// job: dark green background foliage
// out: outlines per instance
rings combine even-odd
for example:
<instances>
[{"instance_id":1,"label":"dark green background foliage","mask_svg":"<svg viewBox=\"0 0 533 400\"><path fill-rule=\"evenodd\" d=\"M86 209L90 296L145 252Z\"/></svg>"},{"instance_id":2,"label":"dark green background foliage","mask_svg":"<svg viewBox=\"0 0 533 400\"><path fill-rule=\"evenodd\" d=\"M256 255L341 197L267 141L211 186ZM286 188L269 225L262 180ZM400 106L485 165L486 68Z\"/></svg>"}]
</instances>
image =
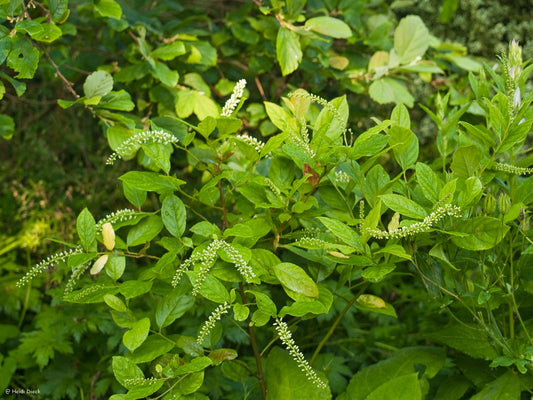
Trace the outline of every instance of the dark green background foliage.
<instances>
[{"instance_id":1,"label":"dark green background foliage","mask_svg":"<svg viewBox=\"0 0 533 400\"><path fill-rule=\"evenodd\" d=\"M0 388L6 398L28 397L60 399L207 399L527 399L533 392L532 366L533 280L530 217L533 191L530 131L533 123L531 84L531 25L528 2L428 1L333 0L241 1L10 1L0 1L0 179Z\"/></svg>"}]
</instances>

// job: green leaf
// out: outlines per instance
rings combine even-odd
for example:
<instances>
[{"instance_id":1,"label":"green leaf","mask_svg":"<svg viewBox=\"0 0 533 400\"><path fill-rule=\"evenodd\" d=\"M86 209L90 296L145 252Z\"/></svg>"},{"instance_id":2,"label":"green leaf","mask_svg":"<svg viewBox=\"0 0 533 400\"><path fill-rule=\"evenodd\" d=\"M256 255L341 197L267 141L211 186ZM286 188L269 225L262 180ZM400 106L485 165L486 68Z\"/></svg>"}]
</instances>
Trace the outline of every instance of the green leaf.
<instances>
[{"instance_id":1,"label":"green leaf","mask_svg":"<svg viewBox=\"0 0 533 400\"><path fill-rule=\"evenodd\" d=\"M428 165L418 162L420 163L416 163L416 178L421 188L424 195L427 199L433 203L437 202L439 198L439 193L442 188L442 182L434 171Z\"/></svg>"},{"instance_id":2,"label":"green leaf","mask_svg":"<svg viewBox=\"0 0 533 400\"><path fill-rule=\"evenodd\" d=\"M452 162L450 166L451 170L460 177L465 179L470 177L476 174L480 167L481 156L481 152L478 147L471 145L473 146L460 147L455 151L452 158Z\"/></svg>"},{"instance_id":3,"label":"green leaf","mask_svg":"<svg viewBox=\"0 0 533 400\"><path fill-rule=\"evenodd\" d=\"M346 244L356 249L362 253L364 250L362 245L360 241L360 237L358 233L354 230L340 221L338 220L326 217L318 217L321 223L325 225L335 236L341 240Z\"/></svg>"},{"instance_id":4,"label":"green leaf","mask_svg":"<svg viewBox=\"0 0 533 400\"><path fill-rule=\"evenodd\" d=\"M384 265L373 266L366 268L361 274L362 277L368 281L375 283L382 280L390 273L395 270L395 265L391 264L382 264Z\"/></svg>"},{"instance_id":5,"label":"green leaf","mask_svg":"<svg viewBox=\"0 0 533 400\"><path fill-rule=\"evenodd\" d=\"M130 389L133 385L129 384L128 381L134 381L140 379L144 379L144 375L142 371L136 364L125 357L119 356L112 356L112 367L114 375L118 382L123 386Z\"/></svg>"},{"instance_id":6,"label":"green leaf","mask_svg":"<svg viewBox=\"0 0 533 400\"><path fill-rule=\"evenodd\" d=\"M182 365L177 369L177 374L180 375L188 374L205 370L208 367L212 365L212 360L208 357L203 356L194 358L189 362Z\"/></svg>"},{"instance_id":7,"label":"green leaf","mask_svg":"<svg viewBox=\"0 0 533 400\"><path fill-rule=\"evenodd\" d=\"M259 310L268 315L274 317L277 315L277 311L276 306L269 296L259 291L248 290L244 293L250 293L254 295L256 300L257 306Z\"/></svg>"},{"instance_id":8,"label":"green leaf","mask_svg":"<svg viewBox=\"0 0 533 400\"><path fill-rule=\"evenodd\" d=\"M105 17L109 17L117 20L121 18L122 14L122 10L119 4L114 0L95 0L95 9L101 16Z\"/></svg>"},{"instance_id":9,"label":"green leaf","mask_svg":"<svg viewBox=\"0 0 533 400\"><path fill-rule=\"evenodd\" d=\"M267 392L267 400L277 400L281 399L286 400L328 400L332 398L329 387L324 388L320 388L308 378L299 366L296 361L292 359L288 352L276 346L270 351L265 361L265 377ZM325 380L322 376L321 379Z\"/></svg>"},{"instance_id":10,"label":"green leaf","mask_svg":"<svg viewBox=\"0 0 533 400\"><path fill-rule=\"evenodd\" d=\"M0 114L0 136L4 138L5 139L9 139L13 136L15 128L15 124L13 119L9 116L4 114Z\"/></svg>"},{"instance_id":11,"label":"green leaf","mask_svg":"<svg viewBox=\"0 0 533 400\"><path fill-rule=\"evenodd\" d=\"M153 281L145 281L129 280L122 283L119 288L120 293L127 299L133 298L139 296L148 292L152 289Z\"/></svg>"},{"instance_id":12,"label":"green leaf","mask_svg":"<svg viewBox=\"0 0 533 400\"><path fill-rule=\"evenodd\" d=\"M248 318L250 310L248 307L243 305L239 303L235 303L233 306L234 318L237 321L244 321Z\"/></svg>"},{"instance_id":13,"label":"green leaf","mask_svg":"<svg viewBox=\"0 0 533 400\"><path fill-rule=\"evenodd\" d=\"M198 293L205 298L219 304L222 304L226 302L230 302L230 297L229 293L223 284L216 278L212 275L208 273L205 277L205 279ZM185 271L193 287L198 278L199 273L195 271Z\"/></svg>"},{"instance_id":14,"label":"green leaf","mask_svg":"<svg viewBox=\"0 0 533 400\"><path fill-rule=\"evenodd\" d=\"M28 79L33 77L37 68L39 60L39 52L32 44L29 38L25 36L16 34L11 41L11 50L7 58L6 65L18 73L14 78Z\"/></svg>"},{"instance_id":15,"label":"green leaf","mask_svg":"<svg viewBox=\"0 0 533 400\"><path fill-rule=\"evenodd\" d=\"M390 135L389 144L393 149L394 157L403 170L411 168L415 163L418 158L419 152L419 144L418 139L414 133L409 129L404 128L397 125L394 125L389 132Z\"/></svg>"},{"instance_id":16,"label":"green leaf","mask_svg":"<svg viewBox=\"0 0 533 400\"><path fill-rule=\"evenodd\" d=\"M120 256L115 254L111 254L106 264L105 270L107 275L115 281L121 278L124 272L126 265L126 259L124 256Z\"/></svg>"},{"instance_id":17,"label":"green leaf","mask_svg":"<svg viewBox=\"0 0 533 400\"><path fill-rule=\"evenodd\" d=\"M380 104L397 103L403 103L409 107L413 107L414 101L413 97L406 88L404 82L392 78L384 77L374 81L369 88L369 94L373 100Z\"/></svg>"},{"instance_id":18,"label":"green leaf","mask_svg":"<svg viewBox=\"0 0 533 400\"><path fill-rule=\"evenodd\" d=\"M147 196L147 192L133 187L129 184L124 182L123 185L123 189L124 195L128 201L136 207L140 209L146 200Z\"/></svg>"},{"instance_id":19,"label":"green leaf","mask_svg":"<svg viewBox=\"0 0 533 400\"><path fill-rule=\"evenodd\" d=\"M56 40L62 36L62 30L53 23L40 23L42 30L38 33L31 36L34 40L45 43L50 43Z\"/></svg>"},{"instance_id":20,"label":"green leaf","mask_svg":"<svg viewBox=\"0 0 533 400\"><path fill-rule=\"evenodd\" d=\"M394 49L399 56L401 64L409 64L417 58L423 56L429 46L429 32L422 20L417 16L411 15L402 19L395 30L394 37Z\"/></svg>"},{"instance_id":21,"label":"green leaf","mask_svg":"<svg viewBox=\"0 0 533 400\"><path fill-rule=\"evenodd\" d=\"M283 77L284 76L288 75L297 69L302 59L302 54L300 42L298 34L287 28L281 27L278 32L276 43L276 51L277 59L280 65Z\"/></svg>"},{"instance_id":22,"label":"green leaf","mask_svg":"<svg viewBox=\"0 0 533 400\"><path fill-rule=\"evenodd\" d=\"M472 324L451 322L442 327L437 331L427 336L432 340L439 342L458 350L472 357L481 359L492 360L498 356L492 345L491 340L488 336L486 331Z\"/></svg>"},{"instance_id":23,"label":"green leaf","mask_svg":"<svg viewBox=\"0 0 533 400\"><path fill-rule=\"evenodd\" d=\"M80 241L83 247L86 251L91 252L96 251L96 224L94 218L88 209L84 208L77 218L76 227L79 238L80 236Z\"/></svg>"},{"instance_id":24,"label":"green leaf","mask_svg":"<svg viewBox=\"0 0 533 400\"><path fill-rule=\"evenodd\" d=\"M127 312L128 310L127 306L124 303L120 298L114 295L110 294L106 294L103 298L105 303L112 309L119 312Z\"/></svg>"},{"instance_id":25,"label":"green leaf","mask_svg":"<svg viewBox=\"0 0 533 400\"><path fill-rule=\"evenodd\" d=\"M150 362L154 360L158 357L171 351L176 345L163 337L154 334L148 336L141 346L136 349L133 353L129 353L127 356L128 359L138 364L141 363Z\"/></svg>"},{"instance_id":26,"label":"green leaf","mask_svg":"<svg viewBox=\"0 0 533 400\"><path fill-rule=\"evenodd\" d=\"M468 235L459 237L456 236L452 236L452 241L459 247L469 250L478 251L490 249L498 244L508 232L510 228L497 218L485 216L478 216L463 221L459 221L454 224L454 231L464 233Z\"/></svg>"},{"instance_id":27,"label":"green leaf","mask_svg":"<svg viewBox=\"0 0 533 400\"><path fill-rule=\"evenodd\" d=\"M124 90L120 90L118 91L112 91L101 98L97 106L100 108L123 111L132 111L135 106L131 99L130 94Z\"/></svg>"},{"instance_id":28,"label":"green leaf","mask_svg":"<svg viewBox=\"0 0 533 400\"><path fill-rule=\"evenodd\" d=\"M150 161L154 163L154 170L160 169L168 174L171 168L170 157L174 150L171 144L155 143L141 145L145 156L149 157Z\"/></svg>"},{"instance_id":29,"label":"green leaf","mask_svg":"<svg viewBox=\"0 0 533 400\"><path fill-rule=\"evenodd\" d=\"M82 289L77 291L73 291L62 299L67 302L88 304L91 303L99 303L104 301L104 296L107 294L116 294L119 290L118 286L110 285L105 285L93 284Z\"/></svg>"},{"instance_id":30,"label":"green leaf","mask_svg":"<svg viewBox=\"0 0 533 400\"><path fill-rule=\"evenodd\" d=\"M184 294L178 287L167 294L157 305L155 315L156 324L161 328L171 325L174 321L182 316L190 309L194 306L194 297Z\"/></svg>"},{"instance_id":31,"label":"green leaf","mask_svg":"<svg viewBox=\"0 0 533 400\"><path fill-rule=\"evenodd\" d=\"M266 112L269 118L275 126L283 132L291 131L296 129L294 118L288 111L278 105L274 103L268 102L264 102ZM279 135L273 138L274 139L277 137L283 137Z\"/></svg>"},{"instance_id":32,"label":"green leaf","mask_svg":"<svg viewBox=\"0 0 533 400\"><path fill-rule=\"evenodd\" d=\"M26 85L24 82L18 81L1 71L0 72L0 77L4 79L10 83L13 87L14 88L16 93L19 97L25 93L26 89ZM0 39L0 61L2 56L4 55L6 50L9 51L10 49L11 48L7 49L2 47L2 42Z\"/></svg>"},{"instance_id":33,"label":"green leaf","mask_svg":"<svg viewBox=\"0 0 533 400\"><path fill-rule=\"evenodd\" d=\"M152 75L157 79L161 81L165 85L171 87L175 87L177 84L179 79L179 75L177 71L170 69L167 65L163 63L158 61L154 61L154 66L151 70Z\"/></svg>"},{"instance_id":34,"label":"green leaf","mask_svg":"<svg viewBox=\"0 0 533 400\"><path fill-rule=\"evenodd\" d=\"M147 191L154 191L161 194L175 191L177 189L186 182L171 176L165 176L150 172L130 171L118 178L123 182L126 183L130 186L137 189Z\"/></svg>"},{"instance_id":35,"label":"green leaf","mask_svg":"<svg viewBox=\"0 0 533 400\"><path fill-rule=\"evenodd\" d=\"M96 71L87 77L84 83L83 88L85 96L89 99L96 98L100 98L110 93L113 87L113 78L108 72L104 71Z\"/></svg>"},{"instance_id":36,"label":"green leaf","mask_svg":"<svg viewBox=\"0 0 533 400\"><path fill-rule=\"evenodd\" d=\"M68 6L68 0L49 0L49 10L51 15L54 22L59 23L64 23L67 19L70 13Z\"/></svg>"},{"instance_id":37,"label":"green leaf","mask_svg":"<svg viewBox=\"0 0 533 400\"><path fill-rule=\"evenodd\" d=\"M186 211L185 207L183 203L179 198L174 195L166 196L163 201L161 210L161 214L164 226L172 235L178 238L182 236L185 230L186 226Z\"/></svg>"},{"instance_id":38,"label":"green leaf","mask_svg":"<svg viewBox=\"0 0 533 400\"><path fill-rule=\"evenodd\" d=\"M279 280L284 288L307 297L318 297L319 294L317 285L302 268L292 263L279 263L273 267L275 275Z\"/></svg>"},{"instance_id":39,"label":"green leaf","mask_svg":"<svg viewBox=\"0 0 533 400\"><path fill-rule=\"evenodd\" d=\"M423 207L411 200L403 196L395 194L384 194L379 197L385 205L394 211L411 218L419 219L423 219L428 215Z\"/></svg>"},{"instance_id":40,"label":"green leaf","mask_svg":"<svg viewBox=\"0 0 533 400\"><path fill-rule=\"evenodd\" d=\"M345 400L363 400L382 385L398 377L412 374L418 371L414 366L423 365L427 368L421 370L424 377L431 379L441 370L446 360L446 353L442 348L423 346L425 347L408 347L398 350L389 358L359 370L357 374L352 378L345 393ZM396 399L393 396L387 398Z\"/></svg>"},{"instance_id":41,"label":"green leaf","mask_svg":"<svg viewBox=\"0 0 533 400\"><path fill-rule=\"evenodd\" d=\"M177 57L186 53L184 42L178 41L165 45L161 46L157 48L151 53L151 57L167 61L167 60L171 60Z\"/></svg>"},{"instance_id":42,"label":"green leaf","mask_svg":"<svg viewBox=\"0 0 533 400\"><path fill-rule=\"evenodd\" d=\"M219 134L223 136L235 133L242 127L242 121L238 118L222 117L216 119Z\"/></svg>"},{"instance_id":43,"label":"green leaf","mask_svg":"<svg viewBox=\"0 0 533 400\"><path fill-rule=\"evenodd\" d=\"M339 19L331 17L325 16L309 18L305 23L305 28L312 30L321 34L335 38L347 38L353 35L352 34L350 27L344 22Z\"/></svg>"},{"instance_id":44,"label":"green leaf","mask_svg":"<svg viewBox=\"0 0 533 400\"><path fill-rule=\"evenodd\" d=\"M400 376L391 379L378 387L367 396L364 400L381 400L385 399L404 400L422 400L422 396L421 385L418 380L418 373L414 373Z\"/></svg>"},{"instance_id":45,"label":"green leaf","mask_svg":"<svg viewBox=\"0 0 533 400\"><path fill-rule=\"evenodd\" d=\"M141 346L148 336L150 327L150 318L143 318L133 324L132 328L124 333L123 338L123 344L132 352L136 349Z\"/></svg>"},{"instance_id":46,"label":"green leaf","mask_svg":"<svg viewBox=\"0 0 533 400\"><path fill-rule=\"evenodd\" d=\"M383 128L388 127L389 122L380 124L376 127L372 128L358 136L353 145L353 149L351 157L356 160L364 156L368 157L373 156L379 153L386 145L388 143L389 137L388 135L384 135L379 133ZM379 131L375 132L374 128L376 128L379 127Z\"/></svg>"},{"instance_id":47,"label":"green leaf","mask_svg":"<svg viewBox=\"0 0 533 400\"><path fill-rule=\"evenodd\" d=\"M477 125L475 126L469 123L464 121L460 121L459 123L465 130L466 136L487 148L495 146L495 142L493 136L493 135L489 129L482 125Z\"/></svg>"},{"instance_id":48,"label":"green leaf","mask_svg":"<svg viewBox=\"0 0 533 400\"><path fill-rule=\"evenodd\" d=\"M471 400L520 400L522 390L521 383L518 375L512 371L509 370L494 381L489 383L478 393L471 398Z\"/></svg>"},{"instance_id":49,"label":"green leaf","mask_svg":"<svg viewBox=\"0 0 533 400\"><path fill-rule=\"evenodd\" d=\"M127 246L135 246L143 244L149 242L157 236L161 231L163 227L163 223L160 216L155 215L144 219L137 225L130 229L127 236Z\"/></svg>"}]
</instances>

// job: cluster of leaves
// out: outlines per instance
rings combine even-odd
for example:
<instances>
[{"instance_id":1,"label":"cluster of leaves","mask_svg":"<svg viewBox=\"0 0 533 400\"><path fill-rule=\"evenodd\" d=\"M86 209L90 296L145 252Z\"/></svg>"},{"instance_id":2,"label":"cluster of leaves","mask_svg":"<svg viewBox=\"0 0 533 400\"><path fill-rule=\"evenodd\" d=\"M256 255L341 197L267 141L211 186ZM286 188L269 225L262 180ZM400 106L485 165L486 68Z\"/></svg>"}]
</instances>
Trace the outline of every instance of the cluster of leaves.
<instances>
[{"instance_id":1,"label":"cluster of leaves","mask_svg":"<svg viewBox=\"0 0 533 400\"><path fill-rule=\"evenodd\" d=\"M2 311L10 319L1 329L0 387L38 388L51 397L173 398L262 398L419 399L502 398L520 398L521 391L531 391L531 308L529 212L533 188L531 179L516 176L531 173L526 139L533 122L532 96L522 94L531 71L515 43L501 61L500 72L465 57L465 48L433 38L420 18L408 15L397 24L385 2L323 1L251 2L228 12L222 21L206 17L205 9L185 8L173 2L125 4L110 0L68 6L67 2L10 2L4 6L6 63L18 76L1 75L16 88L37 72L41 54L74 99L57 101L65 113L80 109L99 120L111 149L108 168L133 169L119 176L125 200L133 206L104 216L104 209L82 210L75 225L80 240L39 263L24 276ZM414 77L427 82L456 69L469 70L469 90L458 97L456 88L434 98L434 108L424 108L438 128L433 149L422 153L408 110L416 101L405 82ZM61 38L77 30L96 32L94 47L102 39L107 53L73 58L73 46ZM58 268L47 276L46 294L54 300L46 306L43 292L29 282L54 265ZM392 112L363 113L362 102L397 103ZM10 286L21 267L11 261L1 264ZM27 43L16 70L8 59L17 55L12 40ZM36 311L31 328L23 325L27 309ZM371 115L375 125L361 133L355 127L370 125ZM336 98L328 102L313 93L324 93ZM101 194L115 190L112 178ZM9 138L14 124L2 130ZM234 91L224 107L218 104ZM347 90L350 97L335 94Z\"/></svg>"}]
</instances>

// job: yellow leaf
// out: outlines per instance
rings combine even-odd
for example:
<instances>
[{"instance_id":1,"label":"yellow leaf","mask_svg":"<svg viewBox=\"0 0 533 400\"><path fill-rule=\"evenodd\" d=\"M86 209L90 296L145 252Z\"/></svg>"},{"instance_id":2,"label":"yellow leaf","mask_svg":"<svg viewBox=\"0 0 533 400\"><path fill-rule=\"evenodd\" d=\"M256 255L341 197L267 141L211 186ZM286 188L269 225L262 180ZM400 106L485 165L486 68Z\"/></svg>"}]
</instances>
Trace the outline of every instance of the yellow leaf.
<instances>
[{"instance_id":1,"label":"yellow leaf","mask_svg":"<svg viewBox=\"0 0 533 400\"><path fill-rule=\"evenodd\" d=\"M105 246L108 250L113 250L115 246L115 233L112 224L108 222L102 226L102 230L103 242Z\"/></svg>"},{"instance_id":2,"label":"yellow leaf","mask_svg":"<svg viewBox=\"0 0 533 400\"><path fill-rule=\"evenodd\" d=\"M91 269L90 268L90 273L91 275L95 275L99 273L104 267L107 262L109 256L106 254L104 255L103 255L99 258L97 260L93 265Z\"/></svg>"},{"instance_id":3,"label":"yellow leaf","mask_svg":"<svg viewBox=\"0 0 533 400\"><path fill-rule=\"evenodd\" d=\"M369 294L363 294L358 297L357 302L363 306L370 308L386 308L386 304L384 300L377 296Z\"/></svg>"}]
</instances>

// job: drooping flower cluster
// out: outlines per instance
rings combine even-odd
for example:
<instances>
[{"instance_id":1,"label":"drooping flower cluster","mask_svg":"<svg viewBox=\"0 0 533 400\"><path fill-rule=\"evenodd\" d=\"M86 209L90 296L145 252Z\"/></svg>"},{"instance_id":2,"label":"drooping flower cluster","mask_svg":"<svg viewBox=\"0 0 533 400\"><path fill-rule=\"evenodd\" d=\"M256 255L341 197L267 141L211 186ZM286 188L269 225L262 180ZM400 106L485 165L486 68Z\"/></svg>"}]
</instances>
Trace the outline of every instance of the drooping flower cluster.
<instances>
[{"instance_id":1,"label":"drooping flower cluster","mask_svg":"<svg viewBox=\"0 0 533 400\"><path fill-rule=\"evenodd\" d=\"M222 316L228 312L230 305L227 301L217 307L210 315L207 321L203 324L201 329L197 338L197 343L201 345L203 341L209 334L215 326L216 322L220 320Z\"/></svg>"},{"instance_id":2,"label":"drooping flower cluster","mask_svg":"<svg viewBox=\"0 0 533 400\"><path fill-rule=\"evenodd\" d=\"M77 267L73 270L72 274L67 283L64 290L63 296L65 296L69 294L73 291L76 284L80 277L89 269L90 265L90 263L86 263Z\"/></svg>"},{"instance_id":3,"label":"drooping flower cluster","mask_svg":"<svg viewBox=\"0 0 533 400\"><path fill-rule=\"evenodd\" d=\"M102 231L103 227L107 222L113 225L122 222L130 220L136 216L138 212L132 209L123 209L114 212L106 216L97 222L96 226L96 230L99 234Z\"/></svg>"},{"instance_id":4,"label":"drooping flower cluster","mask_svg":"<svg viewBox=\"0 0 533 400\"><path fill-rule=\"evenodd\" d=\"M54 265L64 261L72 255L82 253L83 250L80 246L75 248L59 252L51 255L36 265L17 282L16 286L21 287L30 282L35 277L43 272L50 267Z\"/></svg>"},{"instance_id":5,"label":"drooping flower cluster","mask_svg":"<svg viewBox=\"0 0 533 400\"><path fill-rule=\"evenodd\" d=\"M309 134L306 122L303 117L300 122L301 129L299 133L292 132L291 137L292 141L298 146L304 150L310 158L314 158L316 155L315 151L310 148L309 143L310 143Z\"/></svg>"},{"instance_id":6,"label":"drooping flower cluster","mask_svg":"<svg viewBox=\"0 0 533 400\"><path fill-rule=\"evenodd\" d=\"M101 290L106 286L102 284L93 284L82 289L77 293L73 296L73 300L76 301L80 301L84 299L90 295L91 294L97 292Z\"/></svg>"},{"instance_id":7,"label":"drooping flower cluster","mask_svg":"<svg viewBox=\"0 0 533 400\"><path fill-rule=\"evenodd\" d=\"M405 227L401 227L391 232L383 231L376 229L369 229L368 232L372 237L379 239L404 238L415 235L419 233L430 231L435 223L436 223L446 216L460 217L460 208L456 206L448 204L442 205L444 206L439 207L424 219L424 220Z\"/></svg>"},{"instance_id":8,"label":"drooping flower cluster","mask_svg":"<svg viewBox=\"0 0 533 400\"><path fill-rule=\"evenodd\" d=\"M183 274L192 266L196 264L201 264L197 274L192 293L193 295L197 295L209 270L214 264L216 260L217 251L222 248L234 264L241 275L242 275L248 283L256 277L252 269L246 262L240 253L231 245L222 240L217 239L212 242L209 245L205 250L195 253L180 265L175 274L172 281L172 285L176 286L179 282Z\"/></svg>"},{"instance_id":9,"label":"drooping flower cluster","mask_svg":"<svg viewBox=\"0 0 533 400\"><path fill-rule=\"evenodd\" d=\"M533 172L533 168L527 168L519 167L503 163L495 163L492 165L492 169L495 170L513 174L518 175L525 175L532 174Z\"/></svg>"},{"instance_id":10,"label":"drooping flower cluster","mask_svg":"<svg viewBox=\"0 0 533 400\"><path fill-rule=\"evenodd\" d=\"M307 378L317 386L317 387L322 389L327 387L326 382L319 378L316 372L307 361L295 343L287 324L281 320L277 318L274 324L276 331L282 342L289 352L291 356L297 363L300 370L304 372Z\"/></svg>"},{"instance_id":11,"label":"drooping flower cluster","mask_svg":"<svg viewBox=\"0 0 533 400\"><path fill-rule=\"evenodd\" d=\"M241 78L236 84L234 88L231 96L225 104L221 113L221 116L226 117L230 117L235 109L238 105L243 95L246 84L246 80Z\"/></svg>"},{"instance_id":12,"label":"drooping flower cluster","mask_svg":"<svg viewBox=\"0 0 533 400\"><path fill-rule=\"evenodd\" d=\"M236 135L236 138L243 141L253 147L260 154L265 144L256 138L251 136L245 135Z\"/></svg>"},{"instance_id":13,"label":"drooping flower cluster","mask_svg":"<svg viewBox=\"0 0 533 400\"><path fill-rule=\"evenodd\" d=\"M158 383L159 379L152 377L148 378L138 377L136 378L128 378L123 381L125 387L132 388L130 387L146 386L150 386L155 384Z\"/></svg>"},{"instance_id":14,"label":"drooping flower cluster","mask_svg":"<svg viewBox=\"0 0 533 400\"><path fill-rule=\"evenodd\" d=\"M162 130L155 131L145 131L139 132L130 137L122 143L108 159L107 158L106 165L111 165L118 159L137 150L139 146L143 144L154 143L166 144L178 142L178 138Z\"/></svg>"}]
</instances>

